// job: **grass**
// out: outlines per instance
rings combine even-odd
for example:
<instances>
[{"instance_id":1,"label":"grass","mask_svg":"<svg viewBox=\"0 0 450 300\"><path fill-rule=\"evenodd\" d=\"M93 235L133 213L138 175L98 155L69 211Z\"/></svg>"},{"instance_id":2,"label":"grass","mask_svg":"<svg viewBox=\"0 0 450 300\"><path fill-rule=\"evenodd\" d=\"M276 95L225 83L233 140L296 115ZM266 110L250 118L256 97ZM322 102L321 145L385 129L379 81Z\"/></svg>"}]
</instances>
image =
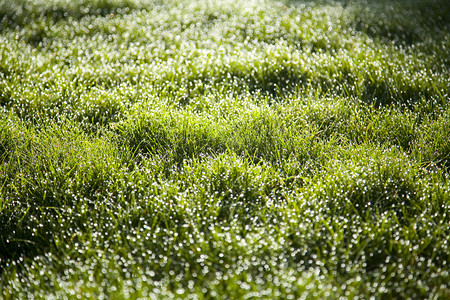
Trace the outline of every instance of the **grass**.
<instances>
[{"instance_id":1,"label":"grass","mask_svg":"<svg viewBox=\"0 0 450 300\"><path fill-rule=\"evenodd\" d=\"M450 105L450 6L445 0L375 1L209 1L184 0L0 1L0 298L74 299L204 298L416 298L445 299L450 297L450 228Z\"/></svg>"}]
</instances>

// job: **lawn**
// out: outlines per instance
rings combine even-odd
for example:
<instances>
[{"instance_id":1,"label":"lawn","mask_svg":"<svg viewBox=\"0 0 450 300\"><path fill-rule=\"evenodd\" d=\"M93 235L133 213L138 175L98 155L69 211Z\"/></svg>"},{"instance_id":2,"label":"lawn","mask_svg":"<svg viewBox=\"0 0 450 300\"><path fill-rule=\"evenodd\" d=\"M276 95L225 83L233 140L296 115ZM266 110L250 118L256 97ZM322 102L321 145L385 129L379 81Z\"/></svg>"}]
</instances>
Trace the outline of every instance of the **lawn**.
<instances>
[{"instance_id":1,"label":"lawn","mask_svg":"<svg viewBox=\"0 0 450 300\"><path fill-rule=\"evenodd\" d=\"M0 0L0 299L126 299L149 298L220 299L276 298L285 299L405 299L450 299L450 259L450 3L446 0L341 1L197 0Z\"/></svg>"}]
</instances>

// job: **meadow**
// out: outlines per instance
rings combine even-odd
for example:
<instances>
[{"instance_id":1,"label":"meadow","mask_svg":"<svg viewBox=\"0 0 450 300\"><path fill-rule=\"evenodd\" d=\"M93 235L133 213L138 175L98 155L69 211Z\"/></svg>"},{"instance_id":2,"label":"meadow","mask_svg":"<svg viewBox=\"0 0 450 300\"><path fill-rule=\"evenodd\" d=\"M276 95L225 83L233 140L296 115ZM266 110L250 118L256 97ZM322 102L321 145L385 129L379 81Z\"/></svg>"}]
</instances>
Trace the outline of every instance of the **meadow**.
<instances>
[{"instance_id":1,"label":"meadow","mask_svg":"<svg viewBox=\"0 0 450 300\"><path fill-rule=\"evenodd\" d=\"M340 1L198 0L0 0L0 299L257 299L450 299L450 5L447 0Z\"/></svg>"}]
</instances>

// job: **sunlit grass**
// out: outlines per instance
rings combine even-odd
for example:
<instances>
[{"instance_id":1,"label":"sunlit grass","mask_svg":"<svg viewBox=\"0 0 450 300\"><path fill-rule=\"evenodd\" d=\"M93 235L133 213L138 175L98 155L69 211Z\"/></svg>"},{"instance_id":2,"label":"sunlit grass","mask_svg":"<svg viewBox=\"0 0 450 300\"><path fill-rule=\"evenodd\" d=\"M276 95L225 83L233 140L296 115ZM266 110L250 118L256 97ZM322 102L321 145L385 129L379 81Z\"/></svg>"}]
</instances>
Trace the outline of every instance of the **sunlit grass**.
<instances>
[{"instance_id":1,"label":"sunlit grass","mask_svg":"<svg viewBox=\"0 0 450 300\"><path fill-rule=\"evenodd\" d=\"M3 299L56 298L289 298L449 298L450 122L449 92L450 82L450 5L443 0L379 1L195 1L124 1L0 0L0 286Z\"/></svg>"}]
</instances>

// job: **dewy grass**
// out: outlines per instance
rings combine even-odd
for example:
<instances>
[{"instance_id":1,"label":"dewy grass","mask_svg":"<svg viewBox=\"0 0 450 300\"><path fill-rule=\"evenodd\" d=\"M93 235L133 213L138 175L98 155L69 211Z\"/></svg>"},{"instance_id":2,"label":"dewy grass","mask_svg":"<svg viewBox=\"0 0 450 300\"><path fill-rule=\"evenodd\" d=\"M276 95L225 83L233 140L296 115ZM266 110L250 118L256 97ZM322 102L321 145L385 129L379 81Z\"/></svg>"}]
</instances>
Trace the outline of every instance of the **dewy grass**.
<instances>
[{"instance_id":1,"label":"dewy grass","mask_svg":"<svg viewBox=\"0 0 450 300\"><path fill-rule=\"evenodd\" d=\"M449 297L450 225L450 127L449 122L450 52L449 4L443 0L379 1L205 1L107 0L0 1L0 281L1 299L203 298L418 298L445 299Z\"/></svg>"}]
</instances>

